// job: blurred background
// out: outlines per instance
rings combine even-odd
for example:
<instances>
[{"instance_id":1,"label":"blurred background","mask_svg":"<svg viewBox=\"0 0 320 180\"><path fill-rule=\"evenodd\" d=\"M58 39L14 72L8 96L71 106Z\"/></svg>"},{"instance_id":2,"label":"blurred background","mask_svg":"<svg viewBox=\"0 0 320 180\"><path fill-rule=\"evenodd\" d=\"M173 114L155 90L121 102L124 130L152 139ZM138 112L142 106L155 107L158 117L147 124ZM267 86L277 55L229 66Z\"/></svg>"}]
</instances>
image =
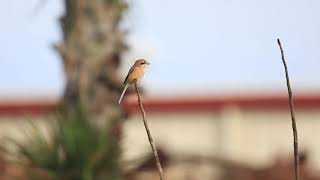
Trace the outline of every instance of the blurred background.
<instances>
[{"instance_id":1,"label":"blurred background","mask_svg":"<svg viewBox=\"0 0 320 180\"><path fill-rule=\"evenodd\" d=\"M117 103L127 71L136 59L144 58L151 63L141 86L148 121L159 152L166 179L215 180L293 179L293 141L284 70L276 40L280 37L286 55L293 90L299 138L301 175L302 179L320 179L320 146L317 142L320 125L320 21L320 3L316 0L271 0L267 1L237 0L164 1L130 0L34 0L24 1L13 0L2 2L0 9L0 142L0 179L72 179L76 180L109 179L158 179L156 168L133 89L129 89L122 106Z\"/></svg>"}]
</instances>

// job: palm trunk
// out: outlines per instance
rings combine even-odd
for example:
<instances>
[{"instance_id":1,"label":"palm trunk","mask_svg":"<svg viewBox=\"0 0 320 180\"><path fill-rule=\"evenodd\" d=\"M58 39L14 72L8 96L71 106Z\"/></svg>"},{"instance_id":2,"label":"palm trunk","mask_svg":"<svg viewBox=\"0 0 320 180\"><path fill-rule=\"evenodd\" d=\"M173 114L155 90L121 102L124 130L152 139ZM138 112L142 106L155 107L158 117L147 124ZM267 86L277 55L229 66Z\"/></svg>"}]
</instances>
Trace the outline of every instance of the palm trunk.
<instances>
[{"instance_id":1,"label":"palm trunk","mask_svg":"<svg viewBox=\"0 0 320 180\"><path fill-rule=\"evenodd\" d=\"M62 57L63 61L66 83L63 100L63 105L67 108L72 108L76 104L80 104L89 111L106 119L105 115L112 116L119 116L120 110L117 101L120 92L121 82L118 76L118 70L121 54L126 48L124 41L124 33L120 30L119 25L123 15L127 7L124 1L120 0L65 0L65 14L61 19L63 35L63 42L55 46Z\"/></svg>"}]
</instances>

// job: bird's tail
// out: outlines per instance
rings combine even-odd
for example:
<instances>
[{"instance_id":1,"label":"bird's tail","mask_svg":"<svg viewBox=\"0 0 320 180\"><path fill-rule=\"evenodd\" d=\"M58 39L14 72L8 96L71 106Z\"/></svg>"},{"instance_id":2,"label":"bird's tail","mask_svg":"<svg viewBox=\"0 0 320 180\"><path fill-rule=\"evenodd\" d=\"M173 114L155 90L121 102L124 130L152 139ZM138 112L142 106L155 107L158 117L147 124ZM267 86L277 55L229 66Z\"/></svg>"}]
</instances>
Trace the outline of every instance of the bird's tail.
<instances>
[{"instance_id":1,"label":"bird's tail","mask_svg":"<svg viewBox=\"0 0 320 180\"><path fill-rule=\"evenodd\" d=\"M128 87L129 84L127 82L124 87L121 95L118 102L120 104Z\"/></svg>"}]
</instances>

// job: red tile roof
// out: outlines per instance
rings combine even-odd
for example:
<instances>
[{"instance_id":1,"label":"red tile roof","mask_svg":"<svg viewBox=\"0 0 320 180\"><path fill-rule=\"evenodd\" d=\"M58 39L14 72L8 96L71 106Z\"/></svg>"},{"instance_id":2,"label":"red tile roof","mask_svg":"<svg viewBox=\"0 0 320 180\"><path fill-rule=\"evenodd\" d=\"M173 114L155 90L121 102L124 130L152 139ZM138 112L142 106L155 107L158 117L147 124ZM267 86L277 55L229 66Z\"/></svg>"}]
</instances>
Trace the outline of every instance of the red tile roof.
<instances>
[{"instance_id":1,"label":"red tile roof","mask_svg":"<svg viewBox=\"0 0 320 180\"><path fill-rule=\"evenodd\" d=\"M0 115L10 115L31 114L45 114L49 112L55 108L57 104L57 101L41 100L36 100L28 99L30 100L25 100L21 101L17 100L11 101L13 100L0 100Z\"/></svg>"},{"instance_id":2,"label":"red tile roof","mask_svg":"<svg viewBox=\"0 0 320 180\"><path fill-rule=\"evenodd\" d=\"M288 100L286 96L277 95L271 96L249 96L220 97L214 96L200 97L194 96L186 98L150 97L145 97L143 101L146 110L154 112L196 111L203 111L218 110L229 105L233 105L240 108L263 109L275 109L288 108ZM31 114L38 114L47 113L55 108L57 101L51 100L41 100L37 99L19 100L0 100L0 115L8 115ZM294 103L296 108L320 108L320 95L314 95L310 96L294 96ZM123 107L127 112L132 113L136 112L138 107L134 96L123 103Z\"/></svg>"},{"instance_id":3,"label":"red tile roof","mask_svg":"<svg viewBox=\"0 0 320 180\"><path fill-rule=\"evenodd\" d=\"M154 112L173 111L202 111L215 110L220 109L226 106L232 105L236 106L240 108L263 109L275 109L288 108L288 100L287 96L273 95L275 96L251 96L246 96L222 97L207 97L175 98L170 99L166 98L145 98L143 101L146 110ZM296 108L320 108L320 95L315 95L311 96L294 96L294 104ZM130 113L137 111L137 104L135 100L133 100L124 102L124 109Z\"/></svg>"}]
</instances>

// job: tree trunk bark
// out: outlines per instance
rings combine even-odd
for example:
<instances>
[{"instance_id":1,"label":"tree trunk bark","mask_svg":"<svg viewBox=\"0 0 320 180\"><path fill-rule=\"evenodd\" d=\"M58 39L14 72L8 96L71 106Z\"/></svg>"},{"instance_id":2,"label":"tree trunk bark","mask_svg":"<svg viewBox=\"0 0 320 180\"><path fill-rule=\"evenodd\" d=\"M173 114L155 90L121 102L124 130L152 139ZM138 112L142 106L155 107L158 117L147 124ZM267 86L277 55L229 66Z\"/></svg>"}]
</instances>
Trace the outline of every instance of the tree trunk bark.
<instances>
[{"instance_id":1,"label":"tree trunk bark","mask_svg":"<svg viewBox=\"0 0 320 180\"><path fill-rule=\"evenodd\" d=\"M122 52L127 49L124 40L124 33L120 30L119 25L123 15L127 8L126 3L121 0L65 0L65 15L61 18L61 22L63 35L63 42L55 46L59 52L63 60L64 69L66 84L62 103L67 108L73 108L75 104L79 104L87 110L94 113L102 118L111 117L118 117L122 114L117 101L122 84L121 80L119 79L118 72Z\"/></svg>"}]
</instances>

